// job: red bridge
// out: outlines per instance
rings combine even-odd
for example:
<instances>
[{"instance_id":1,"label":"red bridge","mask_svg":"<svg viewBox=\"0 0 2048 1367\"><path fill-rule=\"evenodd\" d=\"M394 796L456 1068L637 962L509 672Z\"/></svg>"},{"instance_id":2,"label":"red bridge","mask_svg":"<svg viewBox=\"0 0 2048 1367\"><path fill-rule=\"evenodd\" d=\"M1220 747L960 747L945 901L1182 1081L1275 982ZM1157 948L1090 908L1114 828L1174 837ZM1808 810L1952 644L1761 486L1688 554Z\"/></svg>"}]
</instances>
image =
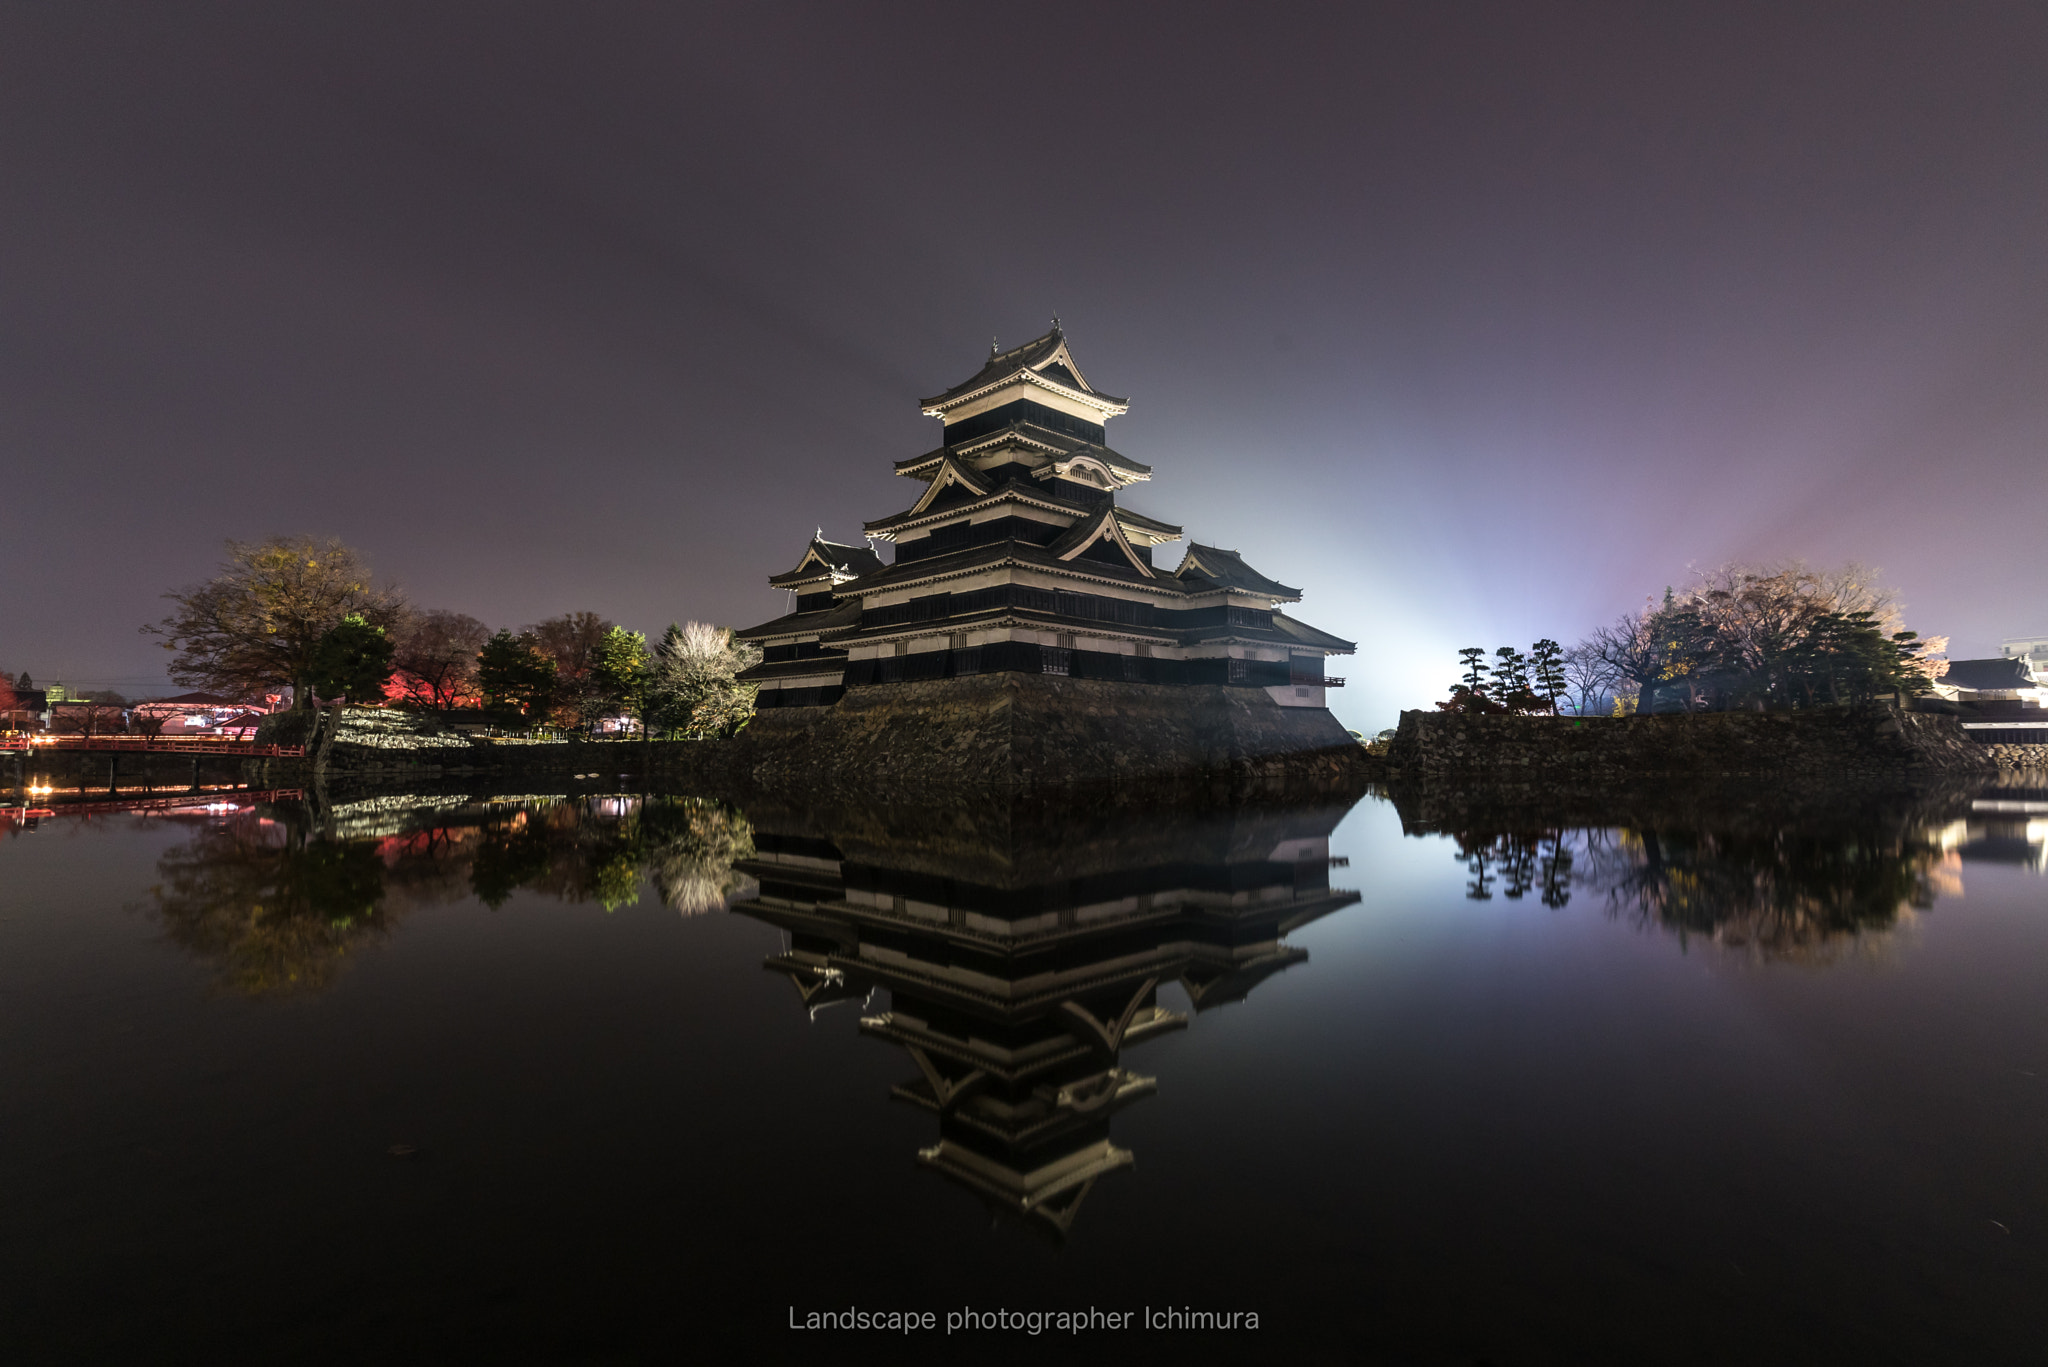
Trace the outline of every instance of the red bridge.
<instances>
[{"instance_id":1,"label":"red bridge","mask_svg":"<svg viewBox=\"0 0 2048 1367\"><path fill-rule=\"evenodd\" d=\"M251 810L256 803L303 799L303 789L260 790L232 789L211 791L195 794L86 802L61 802L39 807L0 807L0 832L17 825L32 829L41 820L46 818L113 814L203 812L227 814Z\"/></svg>"},{"instance_id":2,"label":"red bridge","mask_svg":"<svg viewBox=\"0 0 2048 1367\"><path fill-rule=\"evenodd\" d=\"M303 746L261 745L215 736L169 738L129 736L39 736L0 737L0 751L132 753L194 755L223 755L245 757L298 757L304 754Z\"/></svg>"}]
</instances>

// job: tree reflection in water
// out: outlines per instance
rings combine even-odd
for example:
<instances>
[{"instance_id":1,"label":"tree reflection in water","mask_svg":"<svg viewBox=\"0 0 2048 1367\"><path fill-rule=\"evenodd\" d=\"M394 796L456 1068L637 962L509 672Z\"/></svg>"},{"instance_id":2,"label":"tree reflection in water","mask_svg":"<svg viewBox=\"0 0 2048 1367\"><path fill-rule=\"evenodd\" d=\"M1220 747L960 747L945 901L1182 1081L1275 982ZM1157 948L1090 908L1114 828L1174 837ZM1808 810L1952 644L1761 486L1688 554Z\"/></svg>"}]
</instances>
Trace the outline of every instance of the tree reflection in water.
<instances>
[{"instance_id":1,"label":"tree reflection in water","mask_svg":"<svg viewBox=\"0 0 2048 1367\"><path fill-rule=\"evenodd\" d=\"M1642 925L1782 959L1824 957L1860 937L1891 930L1905 916L1932 908L1939 896L1960 893L1957 855L1945 848L1937 825L1875 823L1859 827L1803 830L1790 826L1714 830L1679 827L1549 827L1451 830L1470 900L1518 899L1536 891L1546 907L1562 908L1578 889L1603 897L1609 910Z\"/></svg>"},{"instance_id":2,"label":"tree reflection in water","mask_svg":"<svg viewBox=\"0 0 2048 1367\"><path fill-rule=\"evenodd\" d=\"M1491 900L1498 883L1503 896L1515 901L1540 887L1542 905L1558 908L1570 902L1574 852L1561 831L1454 834L1460 860L1468 871L1467 897L1473 900Z\"/></svg>"},{"instance_id":3,"label":"tree reflection in water","mask_svg":"<svg viewBox=\"0 0 2048 1367\"><path fill-rule=\"evenodd\" d=\"M383 938L415 907L476 899L496 909L518 891L538 893L569 903L596 903L609 912L639 900L645 880L666 906L690 916L716 909L751 883L732 866L753 854L752 829L738 810L706 799L655 797L533 801L516 806L459 800L364 813L336 806L318 824L310 810L297 805L238 816L208 827L160 857L153 909L172 942L218 965L218 988L256 997L316 993L330 984L352 951Z\"/></svg>"},{"instance_id":4,"label":"tree reflection in water","mask_svg":"<svg viewBox=\"0 0 2048 1367\"><path fill-rule=\"evenodd\" d=\"M309 840L304 828L244 815L205 830L158 859L161 883L152 890L159 918L172 942L219 965L218 987L253 997L317 992L330 983L348 952L389 929L383 905L385 865L375 845Z\"/></svg>"},{"instance_id":5,"label":"tree reflection in water","mask_svg":"<svg viewBox=\"0 0 2048 1367\"><path fill-rule=\"evenodd\" d=\"M732 865L753 855L752 827L738 810L706 798L658 798L614 800L622 810L608 811L594 804L570 802L513 811L485 827L470 863L470 886L479 901L496 908L518 890L541 891L571 903L596 902L609 912L638 900L644 876L666 906L690 916L722 908L729 896L750 884Z\"/></svg>"},{"instance_id":6,"label":"tree reflection in water","mask_svg":"<svg viewBox=\"0 0 2048 1367\"><path fill-rule=\"evenodd\" d=\"M1750 949L1770 958L1821 958L1867 934L1890 931L1904 916L1933 908L1939 894L1959 892L1952 854L1945 853L1933 832L1811 834L1788 830L1757 834L1625 830L1586 833L1586 885L1604 893L1610 907L1644 925L1655 925L1687 940L1701 935L1723 945Z\"/></svg>"}]
</instances>

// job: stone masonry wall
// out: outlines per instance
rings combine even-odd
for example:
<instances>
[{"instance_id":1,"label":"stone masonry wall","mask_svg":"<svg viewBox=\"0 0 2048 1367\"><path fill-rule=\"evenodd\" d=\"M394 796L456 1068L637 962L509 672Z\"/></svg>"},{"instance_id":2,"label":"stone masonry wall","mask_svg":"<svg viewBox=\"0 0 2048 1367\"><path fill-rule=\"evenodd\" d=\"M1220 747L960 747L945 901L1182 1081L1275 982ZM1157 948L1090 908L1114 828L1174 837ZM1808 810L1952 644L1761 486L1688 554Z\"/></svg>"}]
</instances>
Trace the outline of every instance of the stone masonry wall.
<instances>
[{"instance_id":1,"label":"stone masonry wall","mask_svg":"<svg viewBox=\"0 0 2048 1367\"><path fill-rule=\"evenodd\" d=\"M1013 674L852 689L835 707L764 711L736 738L726 741L526 742L469 738L417 713L355 708L278 718L257 739L306 746L305 760L247 761L253 778L283 784L318 775L330 781L395 784L447 776L648 772L718 789L872 792L879 786L1059 786L1193 777L1226 782L1236 788L1363 783L1371 766L1361 749L1325 709L1282 708L1260 689L1155 686Z\"/></svg>"},{"instance_id":2,"label":"stone masonry wall","mask_svg":"<svg viewBox=\"0 0 2048 1367\"><path fill-rule=\"evenodd\" d=\"M762 787L823 782L836 786L1112 783L1191 775L1223 776L1240 783L1313 779L1355 780L1364 774L1363 752L1325 709L1279 707L1261 690L1219 686L1167 687L1009 673L853 689L832 709L783 709L762 714L738 739L751 779Z\"/></svg>"},{"instance_id":3,"label":"stone masonry wall","mask_svg":"<svg viewBox=\"0 0 2048 1367\"><path fill-rule=\"evenodd\" d=\"M1614 782L1649 776L1727 777L1777 775L1825 780L1992 772L1997 764L1988 747L1969 740L1954 717L1900 711L1890 704L1860 708L1822 708L1789 713L1711 713L1602 718L1479 716L1404 711L1387 759L1390 771L1413 778L1459 777L1511 782Z\"/></svg>"}]
</instances>

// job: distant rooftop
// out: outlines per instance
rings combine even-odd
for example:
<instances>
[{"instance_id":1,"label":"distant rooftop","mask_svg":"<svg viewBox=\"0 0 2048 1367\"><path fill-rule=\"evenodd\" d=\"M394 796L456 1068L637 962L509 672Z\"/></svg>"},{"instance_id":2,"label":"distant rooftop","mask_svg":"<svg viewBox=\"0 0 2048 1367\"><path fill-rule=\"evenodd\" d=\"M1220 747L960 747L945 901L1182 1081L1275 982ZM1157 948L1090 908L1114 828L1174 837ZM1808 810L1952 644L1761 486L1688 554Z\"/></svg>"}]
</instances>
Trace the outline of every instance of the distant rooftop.
<instances>
[{"instance_id":1,"label":"distant rooftop","mask_svg":"<svg viewBox=\"0 0 2048 1367\"><path fill-rule=\"evenodd\" d=\"M1939 682L1946 685L1972 691L2032 690L2040 687L2023 659L2011 657L1995 657L1986 659L1952 660Z\"/></svg>"}]
</instances>

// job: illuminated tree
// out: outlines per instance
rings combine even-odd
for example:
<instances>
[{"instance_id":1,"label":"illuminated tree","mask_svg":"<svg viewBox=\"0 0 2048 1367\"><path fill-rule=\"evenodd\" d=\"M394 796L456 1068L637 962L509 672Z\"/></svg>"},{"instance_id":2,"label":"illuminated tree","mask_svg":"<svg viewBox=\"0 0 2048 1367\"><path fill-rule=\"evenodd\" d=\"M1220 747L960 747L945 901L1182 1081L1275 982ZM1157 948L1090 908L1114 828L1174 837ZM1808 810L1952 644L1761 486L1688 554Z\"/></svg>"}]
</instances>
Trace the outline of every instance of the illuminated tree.
<instances>
[{"instance_id":1,"label":"illuminated tree","mask_svg":"<svg viewBox=\"0 0 2048 1367\"><path fill-rule=\"evenodd\" d=\"M533 648L554 662L554 675L552 707L557 719L570 726L587 720L597 685L592 672L596 655L614 625L596 612L578 611L551 618L526 628L522 635Z\"/></svg>"},{"instance_id":2,"label":"illuminated tree","mask_svg":"<svg viewBox=\"0 0 2048 1367\"><path fill-rule=\"evenodd\" d=\"M486 709L516 709L531 720L545 718L553 704L557 668L554 660L540 651L528 637L501 629L486 642L478 654L476 678Z\"/></svg>"},{"instance_id":3,"label":"illuminated tree","mask_svg":"<svg viewBox=\"0 0 2048 1367\"><path fill-rule=\"evenodd\" d=\"M360 555L336 539L274 538L260 543L227 542L228 558L212 581L165 596L177 610L144 632L158 636L175 656L168 672L174 681L238 697L252 697L284 683L292 686L295 708L311 707L316 655L326 634L352 614L377 627L396 626L405 609L395 588L374 586Z\"/></svg>"},{"instance_id":4,"label":"illuminated tree","mask_svg":"<svg viewBox=\"0 0 2048 1367\"><path fill-rule=\"evenodd\" d=\"M1639 688L1643 711L1677 698L1689 709L1811 705L1862 700L1885 692L1922 693L1946 668L1946 637L1923 638L1904 629L1894 594L1878 585L1872 572L1854 564L1821 573L1795 561L1772 566L1729 565L1703 574L1681 595L1667 589L1663 603L1624 617L1577 647Z\"/></svg>"},{"instance_id":5,"label":"illuminated tree","mask_svg":"<svg viewBox=\"0 0 2048 1367\"><path fill-rule=\"evenodd\" d=\"M609 630L592 655L589 669L591 688L585 704L586 720L608 715L642 715L648 681L647 668L651 658L644 635L614 626Z\"/></svg>"},{"instance_id":6,"label":"illuminated tree","mask_svg":"<svg viewBox=\"0 0 2048 1367\"><path fill-rule=\"evenodd\" d=\"M757 689L739 681L735 675L760 660L759 648L735 640L731 630L695 621L668 627L650 662L644 715L649 726L695 738L731 736L753 719Z\"/></svg>"},{"instance_id":7,"label":"illuminated tree","mask_svg":"<svg viewBox=\"0 0 2048 1367\"><path fill-rule=\"evenodd\" d=\"M479 655L492 635L480 620L460 612L438 609L415 614L395 635L394 680L404 704L420 708L449 709L474 704L478 697L477 676Z\"/></svg>"},{"instance_id":8,"label":"illuminated tree","mask_svg":"<svg viewBox=\"0 0 2048 1367\"><path fill-rule=\"evenodd\" d=\"M382 703L391 677L394 646L384 628L372 624L359 614L349 614L322 636L315 650L308 679L315 692L328 698L340 697L358 705L374 701Z\"/></svg>"}]
</instances>

